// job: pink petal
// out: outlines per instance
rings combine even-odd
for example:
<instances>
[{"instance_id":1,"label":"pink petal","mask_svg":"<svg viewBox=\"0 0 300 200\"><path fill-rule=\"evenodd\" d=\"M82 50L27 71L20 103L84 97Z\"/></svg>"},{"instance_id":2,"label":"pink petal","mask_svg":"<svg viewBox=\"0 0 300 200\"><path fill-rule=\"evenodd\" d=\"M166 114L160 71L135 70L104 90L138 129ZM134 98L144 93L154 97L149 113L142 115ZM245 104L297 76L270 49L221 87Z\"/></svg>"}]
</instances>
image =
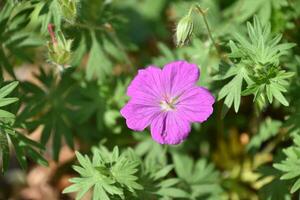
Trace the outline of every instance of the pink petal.
<instances>
[{"instance_id":1,"label":"pink petal","mask_svg":"<svg viewBox=\"0 0 300 200\"><path fill-rule=\"evenodd\" d=\"M212 105L214 104L215 100L211 93L206 89L202 87L195 86L190 89L184 92L179 98L179 102L176 106L176 108L182 117L183 115L186 120L187 120L191 122L201 122L206 121L213 111L213 109Z\"/></svg>"},{"instance_id":2,"label":"pink petal","mask_svg":"<svg viewBox=\"0 0 300 200\"><path fill-rule=\"evenodd\" d=\"M138 73L129 86L127 90L127 95L131 97L142 97L151 99L158 98L162 95L163 91L162 80L162 70L154 66L150 66L145 69L139 70Z\"/></svg>"},{"instance_id":3,"label":"pink petal","mask_svg":"<svg viewBox=\"0 0 300 200\"><path fill-rule=\"evenodd\" d=\"M126 119L126 123L128 127L129 128L136 131L140 131L144 130L147 126L149 126L152 121L154 117L160 113L160 108L157 106L147 106L139 104L135 104L134 101L130 100L120 111L122 116Z\"/></svg>"},{"instance_id":4,"label":"pink petal","mask_svg":"<svg viewBox=\"0 0 300 200\"><path fill-rule=\"evenodd\" d=\"M199 78L200 74L199 68L198 68L196 64L192 64L185 61L176 61L168 64L164 66L163 71L164 82L167 93L168 93L174 96L180 95L184 90L194 85L195 85Z\"/></svg>"},{"instance_id":5,"label":"pink petal","mask_svg":"<svg viewBox=\"0 0 300 200\"><path fill-rule=\"evenodd\" d=\"M156 141L161 144L178 144L182 142L188 135L191 129L190 125L188 121L182 118L175 112L163 112L158 116L156 116L151 124L151 130L152 138Z\"/></svg>"}]
</instances>

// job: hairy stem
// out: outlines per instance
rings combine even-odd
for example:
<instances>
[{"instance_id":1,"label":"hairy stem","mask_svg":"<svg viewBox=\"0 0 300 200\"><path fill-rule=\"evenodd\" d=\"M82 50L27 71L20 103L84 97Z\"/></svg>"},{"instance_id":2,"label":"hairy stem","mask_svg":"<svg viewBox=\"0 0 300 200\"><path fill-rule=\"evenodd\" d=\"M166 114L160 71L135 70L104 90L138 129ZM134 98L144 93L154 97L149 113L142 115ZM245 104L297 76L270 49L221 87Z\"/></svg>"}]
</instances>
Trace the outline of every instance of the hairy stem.
<instances>
[{"instance_id":1,"label":"hairy stem","mask_svg":"<svg viewBox=\"0 0 300 200\"><path fill-rule=\"evenodd\" d=\"M208 34L208 35L214 46L219 55L220 55L220 53L219 48L212 35L212 33L209 25L207 19L206 14L207 10L203 10L200 6L196 4L194 7L193 6L189 12L190 15L192 11L195 8L202 17L204 21Z\"/></svg>"},{"instance_id":2,"label":"hairy stem","mask_svg":"<svg viewBox=\"0 0 300 200\"><path fill-rule=\"evenodd\" d=\"M51 40L53 44L53 45L57 45L57 41L54 31L54 25L52 24L48 24L48 31L51 38Z\"/></svg>"}]
</instances>

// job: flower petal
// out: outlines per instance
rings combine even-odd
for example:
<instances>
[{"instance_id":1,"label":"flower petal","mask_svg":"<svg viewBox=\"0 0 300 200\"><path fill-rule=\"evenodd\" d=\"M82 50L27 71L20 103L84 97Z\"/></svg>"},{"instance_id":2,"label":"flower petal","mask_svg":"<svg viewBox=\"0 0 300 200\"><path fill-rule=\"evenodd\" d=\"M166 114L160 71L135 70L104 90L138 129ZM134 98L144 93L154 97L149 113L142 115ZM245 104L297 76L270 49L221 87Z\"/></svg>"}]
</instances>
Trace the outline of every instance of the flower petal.
<instances>
[{"instance_id":1,"label":"flower petal","mask_svg":"<svg viewBox=\"0 0 300 200\"><path fill-rule=\"evenodd\" d=\"M158 107L152 106L147 106L133 103L135 102L131 100L120 110L122 116L126 119L126 123L128 127L129 128L136 131L140 131L144 130L147 126L149 126L155 116L159 114L160 110L161 109L157 106Z\"/></svg>"},{"instance_id":2,"label":"flower petal","mask_svg":"<svg viewBox=\"0 0 300 200\"><path fill-rule=\"evenodd\" d=\"M188 135L191 129L191 127L188 121L182 118L175 112L164 112L157 116L156 116L151 124L151 130L152 138L156 141L161 144L178 144L182 142Z\"/></svg>"},{"instance_id":3,"label":"flower petal","mask_svg":"<svg viewBox=\"0 0 300 200\"><path fill-rule=\"evenodd\" d=\"M183 115L186 120L187 120L191 122L201 122L206 121L213 111L213 109L212 105L214 104L215 100L211 93L206 89L202 87L195 86L190 89L186 91L179 97L179 101L176 106L176 108L182 117Z\"/></svg>"},{"instance_id":4,"label":"flower petal","mask_svg":"<svg viewBox=\"0 0 300 200\"><path fill-rule=\"evenodd\" d=\"M164 84L166 89L167 93L172 95L175 96L179 95L186 89L195 85L198 80L200 75L200 71L196 64L192 64L185 61L176 61L168 64L164 66L163 71Z\"/></svg>"},{"instance_id":5,"label":"flower petal","mask_svg":"<svg viewBox=\"0 0 300 200\"><path fill-rule=\"evenodd\" d=\"M127 90L127 95L131 97L137 97L135 98L143 97L151 99L160 97L163 91L162 82L162 73L161 69L154 66L150 66L145 69L139 70L138 73L129 86Z\"/></svg>"}]
</instances>

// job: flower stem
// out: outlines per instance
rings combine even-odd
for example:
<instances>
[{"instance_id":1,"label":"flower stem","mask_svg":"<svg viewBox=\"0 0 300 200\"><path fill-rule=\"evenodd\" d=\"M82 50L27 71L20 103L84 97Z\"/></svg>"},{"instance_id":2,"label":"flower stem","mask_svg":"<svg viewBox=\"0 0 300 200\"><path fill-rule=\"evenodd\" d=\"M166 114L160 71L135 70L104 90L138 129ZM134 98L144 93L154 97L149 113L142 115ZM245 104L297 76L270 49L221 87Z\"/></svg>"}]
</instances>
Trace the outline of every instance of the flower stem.
<instances>
[{"instance_id":1,"label":"flower stem","mask_svg":"<svg viewBox=\"0 0 300 200\"><path fill-rule=\"evenodd\" d=\"M197 4L192 8L196 8L196 9L198 12L203 18L208 34L208 35L214 46L218 54L220 54L219 48L212 35L212 33L207 20L206 15L207 10L202 10L202 8ZM189 13L191 13L191 10L193 9L191 9Z\"/></svg>"},{"instance_id":2,"label":"flower stem","mask_svg":"<svg viewBox=\"0 0 300 200\"><path fill-rule=\"evenodd\" d=\"M48 24L48 31L52 41L53 45L57 45L57 41L54 31L54 25L52 24Z\"/></svg>"}]
</instances>

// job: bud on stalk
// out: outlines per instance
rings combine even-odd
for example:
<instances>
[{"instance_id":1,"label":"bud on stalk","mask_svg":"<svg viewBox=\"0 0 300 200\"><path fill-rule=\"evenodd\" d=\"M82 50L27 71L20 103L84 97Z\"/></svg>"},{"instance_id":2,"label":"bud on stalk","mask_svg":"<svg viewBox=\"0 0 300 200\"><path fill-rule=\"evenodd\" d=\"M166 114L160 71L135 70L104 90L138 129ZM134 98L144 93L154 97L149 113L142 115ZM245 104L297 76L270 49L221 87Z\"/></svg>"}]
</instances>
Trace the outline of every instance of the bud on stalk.
<instances>
[{"instance_id":1,"label":"bud on stalk","mask_svg":"<svg viewBox=\"0 0 300 200\"><path fill-rule=\"evenodd\" d=\"M48 52L49 60L53 62L55 64L59 66L66 66L70 64L72 54L71 50L72 40L66 40L62 32L60 31L59 30L57 34L58 36L57 38L53 30L53 26L54 25L50 24L48 26L48 31L50 35L51 39L51 42L48 42Z\"/></svg>"},{"instance_id":2,"label":"bud on stalk","mask_svg":"<svg viewBox=\"0 0 300 200\"><path fill-rule=\"evenodd\" d=\"M182 46L187 43L190 39L192 35L194 27L193 20L191 15L189 12L189 14L180 19L180 20L177 26L176 31L176 40L177 46Z\"/></svg>"}]
</instances>

